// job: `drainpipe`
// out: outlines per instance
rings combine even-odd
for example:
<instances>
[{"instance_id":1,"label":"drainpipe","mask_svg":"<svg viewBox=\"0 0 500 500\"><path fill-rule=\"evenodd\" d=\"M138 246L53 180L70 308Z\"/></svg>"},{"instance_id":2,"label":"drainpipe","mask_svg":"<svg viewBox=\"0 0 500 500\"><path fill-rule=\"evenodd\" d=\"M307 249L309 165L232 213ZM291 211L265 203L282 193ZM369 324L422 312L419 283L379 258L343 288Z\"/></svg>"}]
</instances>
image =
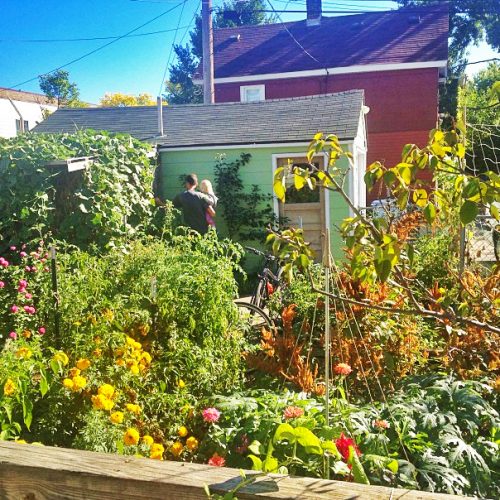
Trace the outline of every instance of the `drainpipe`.
<instances>
[{"instance_id":1,"label":"drainpipe","mask_svg":"<svg viewBox=\"0 0 500 500\"><path fill-rule=\"evenodd\" d=\"M7 98L18 115L20 119L20 132L21 134L25 132L24 129L24 122L23 117L19 110L10 97Z\"/></svg>"},{"instance_id":2,"label":"drainpipe","mask_svg":"<svg viewBox=\"0 0 500 500\"><path fill-rule=\"evenodd\" d=\"M164 134L163 124L162 105L162 97L158 95L157 100L157 105L158 125L158 134L161 138Z\"/></svg>"}]
</instances>

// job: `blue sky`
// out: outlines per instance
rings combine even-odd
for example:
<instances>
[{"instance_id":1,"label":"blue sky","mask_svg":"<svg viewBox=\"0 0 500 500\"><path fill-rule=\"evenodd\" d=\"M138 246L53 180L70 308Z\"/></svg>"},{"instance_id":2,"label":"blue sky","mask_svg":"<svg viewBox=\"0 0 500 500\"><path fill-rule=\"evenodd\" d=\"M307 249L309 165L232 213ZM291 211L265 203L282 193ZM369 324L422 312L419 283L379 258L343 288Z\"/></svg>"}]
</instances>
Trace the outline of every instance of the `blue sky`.
<instances>
[{"instance_id":1,"label":"blue sky","mask_svg":"<svg viewBox=\"0 0 500 500\"><path fill-rule=\"evenodd\" d=\"M11 0L0 0L0 87L10 87L52 70L105 44L111 40L36 43L21 41L29 39L54 39L120 36L172 8L170 12L137 31L141 33L162 30L174 30L166 33L121 39L100 51L67 67L71 80L77 83L83 100L96 103L105 92L119 92L135 94L146 92L154 96L158 93L177 27L181 27L177 33L177 44L184 35L184 42L188 40L188 27L192 22L194 13L200 9L200 0L167 0ZM361 2L354 0L323 0L323 10L365 9L380 10L395 8L395 2ZM272 0L275 9L305 10L305 0ZM470 50L470 61L490 58L499 56L486 45ZM40 91L36 80L21 86L22 90ZM303 18L304 14L280 14L285 21ZM469 66L471 73L480 69L482 65ZM214 0L215 5L221 4L221 0Z\"/></svg>"}]
</instances>

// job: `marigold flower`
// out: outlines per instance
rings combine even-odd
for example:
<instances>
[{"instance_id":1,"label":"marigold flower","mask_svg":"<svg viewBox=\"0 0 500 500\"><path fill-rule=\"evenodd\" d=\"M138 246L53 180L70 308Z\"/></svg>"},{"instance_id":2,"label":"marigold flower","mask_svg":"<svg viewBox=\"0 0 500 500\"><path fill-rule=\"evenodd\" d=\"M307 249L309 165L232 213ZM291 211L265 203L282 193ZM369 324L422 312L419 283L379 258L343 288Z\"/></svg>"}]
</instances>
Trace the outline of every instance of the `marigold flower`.
<instances>
[{"instance_id":1,"label":"marigold flower","mask_svg":"<svg viewBox=\"0 0 500 500\"><path fill-rule=\"evenodd\" d=\"M5 397L6 396L10 396L14 394L18 388L13 380L9 378L5 383L3 389Z\"/></svg>"},{"instance_id":2,"label":"marigold flower","mask_svg":"<svg viewBox=\"0 0 500 500\"><path fill-rule=\"evenodd\" d=\"M69 379L70 378L65 378L63 381L63 386L68 389L71 390L73 390L74 386L73 380Z\"/></svg>"},{"instance_id":3,"label":"marigold flower","mask_svg":"<svg viewBox=\"0 0 500 500\"><path fill-rule=\"evenodd\" d=\"M144 435L142 438L143 443L147 446L151 447L153 444L154 443L154 439L149 435Z\"/></svg>"},{"instance_id":4,"label":"marigold flower","mask_svg":"<svg viewBox=\"0 0 500 500\"><path fill-rule=\"evenodd\" d=\"M136 404L128 403L126 405L126 409L130 412L134 413L134 414L138 415L140 414L142 410L140 406Z\"/></svg>"},{"instance_id":5,"label":"marigold flower","mask_svg":"<svg viewBox=\"0 0 500 500\"><path fill-rule=\"evenodd\" d=\"M77 391L81 390L82 389L86 386L87 382L87 380L86 378L79 375L75 375L72 380L74 385L74 390Z\"/></svg>"},{"instance_id":6,"label":"marigold flower","mask_svg":"<svg viewBox=\"0 0 500 500\"><path fill-rule=\"evenodd\" d=\"M154 443L151 445L150 454L150 458L152 459L163 460L163 458L164 448L162 444L158 443Z\"/></svg>"},{"instance_id":7,"label":"marigold flower","mask_svg":"<svg viewBox=\"0 0 500 500\"><path fill-rule=\"evenodd\" d=\"M98 348L94 350L92 354L96 357L100 357L102 354L102 350Z\"/></svg>"},{"instance_id":8,"label":"marigold flower","mask_svg":"<svg viewBox=\"0 0 500 500\"><path fill-rule=\"evenodd\" d=\"M121 358L117 358L119 359L116 359L115 364L118 366L123 366L125 365L125 361Z\"/></svg>"},{"instance_id":9,"label":"marigold flower","mask_svg":"<svg viewBox=\"0 0 500 500\"><path fill-rule=\"evenodd\" d=\"M108 411L112 409L114 405L113 401L102 394L99 394L91 397L94 408Z\"/></svg>"},{"instance_id":10,"label":"marigold flower","mask_svg":"<svg viewBox=\"0 0 500 500\"><path fill-rule=\"evenodd\" d=\"M358 456L361 456L361 452L355 442L354 439L346 437L343 432L337 440L335 440L335 444L339 452L346 462L349 458L349 447L353 447Z\"/></svg>"},{"instance_id":11,"label":"marigold flower","mask_svg":"<svg viewBox=\"0 0 500 500\"><path fill-rule=\"evenodd\" d=\"M114 424L120 424L122 423L124 419L124 415L123 412L119 411L115 411L117 412L113 412L110 416L110 421Z\"/></svg>"},{"instance_id":12,"label":"marigold flower","mask_svg":"<svg viewBox=\"0 0 500 500\"><path fill-rule=\"evenodd\" d=\"M108 384L104 384L98 388L98 394L101 395L105 396L107 398L112 398L115 392L115 388L112 385Z\"/></svg>"},{"instance_id":13,"label":"marigold flower","mask_svg":"<svg viewBox=\"0 0 500 500\"><path fill-rule=\"evenodd\" d=\"M88 368L91 364L89 360L85 358L80 358L76 363L77 368L81 370L84 370Z\"/></svg>"},{"instance_id":14,"label":"marigold flower","mask_svg":"<svg viewBox=\"0 0 500 500\"><path fill-rule=\"evenodd\" d=\"M67 355L62 351L59 351L54 354L53 359L55 361L62 364L64 366L65 366L69 363L69 359Z\"/></svg>"},{"instance_id":15,"label":"marigold flower","mask_svg":"<svg viewBox=\"0 0 500 500\"><path fill-rule=\"evenodd\" d=\"M304 415L304 411L302 408L295 406L288 406L284 411L283 417L287 420L289 419L298 418Z\"/></svg>"},{"instance_id":16,"label":"marigold flower","mask_svg":"<svg viewBox=\"0 0 500 500\"><path fill-rule=\"evenodd\" d=\"M190 436L186 441L186 447L191 451L195 451L198 447L198 441L194 436Z\"/></svg>"},{"instance_id":17,"label":"marigold flower","mask_svg":"<svg viewBox=\"0 0 500 500\"><path fill-rule=\"evenodd\" d=\"M16 352L16 357L19 358L28 359L32 356L32 352L29 348L25 347L20 347Z\"/></svg>"},{"instance_id":18,"label":"marigold flower","mask_svg":"<svg viewBox=\"0 0 500 500\"><path fill-rule=\"evenodd\" d=\"M138 375L139 373L139 368L137 364L133 364L130 368L130 372L135 375Z\"/></svg>"},{"instance_id":19,"label":"marigold flower","mask_svg":"<svg viewBox=\"0 0 500 500\"><path fill-rule=\"evenodd\" d=\"M133 428L128 428L123 437L123 440L126 445L137 445L139 441L140 436L138 431L137 430Z\"/></svg>"},{"instance_id":20,"label":"marigold flower","mask_svg":"<svg viewBox=\"0 0 500 500\"><path fill-rule=\"evenodd\" d=\"M374 427L381 429L386 429L390 428L390 423L385 420L375 420L374 423Z\"/></svg>"},{"instance_id":21,"label":"marigold flower","mask_svg":"<svg viewBox=\"0 0 500 500\"><path fill-rule=\"evenodd\" d=\"M214 453L212 457L208 460L208 464L212 466L223 467L225 466L225 461L224 457L218 455L218 453Z\"/></svg>"},{"instance_id":22,"label":"marigold flower","mask_svg":"<svg viewBox=\"0 0 500 500\"><path fill-rule=\"evenodd\" d=\"M80 369L74 367L69 370L69 375L72 377L80 375L81 372Z\"/></svg>"},{"instance_id":23,"label":"marigold flower","mask_svg":"<svg viewBox=\"0 0 500 500\"><path fill-rule=\"evenodd\" d=\"M109 411L113 408L115 404L111 399L107 398L105 398L103 404L103 409L107 411Z\"/></svg>"},{"instance_id":24,"label":"marigold flower","mask_svg":"<svg viewBox=\"0 0 500 500\"><path fill-rule=\"evenodd\" d=\"M188 429L184 426L181 426L178 430L178 435L181 437L186 437L188 433Z\"/></svg>"},{"instance_id":25,"label":"marigold flower","mask_svg":"<svg viewBox=\"0 0 500 500\"><path fill-rule=\"evenodd\" d=\"M175 456L178 457L182 452L184 447L183 446L181 442L177 441L175 442L174 442L170 448L170 452Z\"/></svg>"},{"instance_id":26,"label":"marigold flower","mask_svg":"<svg viewBox=\"0 0 500 500\"><path fill-rule=\"evenodd\" d=\"M177 383L178 387L181 389L185 388L185 382L181 379L179 379Z\"/></svg>"},{"instance_id":27,"label":"marigold flower","mask_svg":"<svg viewBox=\"0 0 500 500\"><path fill-rule=\"evenodd\" d=\"M346 376L350 374L352 370L351 366L345 363L338 363L334 368L334 373L338 375Z\"/></svg>"},{"instance_id":28,"label":"marigold flower","mask_svg":"<svg viewBox=\"0 0 500 500\"><path fill-rule=\"evenodd\" d=\"M202 415L205 422L214 423L218 422L218 421L220 417L220 411L215 408L211 407L203 410Z\"/></svg>"}]
</instances>

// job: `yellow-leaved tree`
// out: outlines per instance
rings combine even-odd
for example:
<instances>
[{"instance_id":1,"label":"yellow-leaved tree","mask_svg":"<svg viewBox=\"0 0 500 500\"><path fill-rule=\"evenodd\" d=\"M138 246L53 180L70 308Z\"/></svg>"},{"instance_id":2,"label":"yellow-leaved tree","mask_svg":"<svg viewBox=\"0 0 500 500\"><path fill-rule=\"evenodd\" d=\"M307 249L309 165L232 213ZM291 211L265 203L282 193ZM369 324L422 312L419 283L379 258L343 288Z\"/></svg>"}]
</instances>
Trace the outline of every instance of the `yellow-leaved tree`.
<instances>
[{"instance_id":1,"label":"yellow-leaved tree","mask_svg":"<svg viewBox=\"0 0 500 500\"><path fill-rule=\"evenodd\" d=\"M146 93L142 93L136 96L134 95L117 92L115 93L106 93L100 100L100 106L107 107L141 106L155 105L156 103L152 98L150 94Z\"/></svg>"}]
</instances>

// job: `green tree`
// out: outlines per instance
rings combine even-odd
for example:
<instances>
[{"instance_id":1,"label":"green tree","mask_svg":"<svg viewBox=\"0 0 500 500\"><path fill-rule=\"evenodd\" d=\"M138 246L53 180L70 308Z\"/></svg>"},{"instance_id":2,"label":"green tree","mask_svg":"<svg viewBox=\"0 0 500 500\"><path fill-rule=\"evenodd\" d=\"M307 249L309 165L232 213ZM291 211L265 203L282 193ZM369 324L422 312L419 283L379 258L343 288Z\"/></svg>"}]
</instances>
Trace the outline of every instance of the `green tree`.
<instances>
[{"instance_id":1,"label":"green tree","mask_svg":"<svg viewBox=\"0 0 500 500\"><path fill-rule=\"evenodd\" d=\"M201 18L199 14L195 20L195 26L190 34L190 44L184 46L175 44L174 50L178 60L170 66L170 79L165 82L166 88L165 98L171 104L197 103L202 102L202 88L193 83L193 78L202 56L202 42ZM214 29L247 25L262 24L272 22L274 19L265 15L265 0L250 0L246 2L241 2L237 0L232 0L223 3L216 11L213 21Z\"/></svg>"},{"instance_id":2,"label":"green tree","mask_svg":"<svg viewBox=\"0 0 500 500\"><path fill-rule=\"evenodd\" d=\"M125 94L118 92L114 93L105 93L104 95L100 100L100 105L104 107L115 107L138 106L151 106L156 104L156 101L152 99L151 95L147 93L143 93L136 96L135 95Z\"/></svg>"},{"instance_id":3,"label":"green tree","mask_svg":"<svg viewBox=\"0 0 500 500\"><path fill-rule=\"evenodd\" d=\"M69 81L69 72L62 70L58 70L51 73L40 76L39 81L40 88L46 97L57 103L57 107L83 107L86 105L79 100L79 90L76 84Z\"/></svg>"}]
</instances>

